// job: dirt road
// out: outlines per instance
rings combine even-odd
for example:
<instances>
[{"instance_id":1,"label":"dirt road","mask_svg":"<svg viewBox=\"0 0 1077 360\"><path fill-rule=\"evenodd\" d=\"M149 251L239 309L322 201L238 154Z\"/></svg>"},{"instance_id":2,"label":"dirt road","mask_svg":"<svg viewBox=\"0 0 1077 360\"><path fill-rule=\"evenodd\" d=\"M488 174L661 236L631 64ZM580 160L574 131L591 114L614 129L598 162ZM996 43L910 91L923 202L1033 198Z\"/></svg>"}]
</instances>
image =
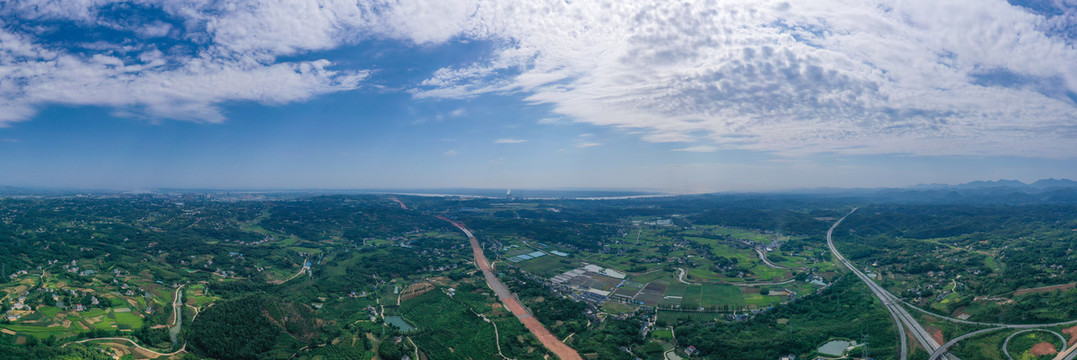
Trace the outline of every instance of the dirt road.
<instances>
[{"instance_id":1,"label":"dirt road","mask_svg":"<svg viewBox=\"0 0 1077 360\"><path fill-rule=\"evenodd\" d=\"M494 274L478 242L471 232L461 224L440 216L442 220L448 221L465 233L468 237L474 254L475 262L483 273L488 285L497 295L501 300L504 306L512 312L540 341L546 348L563 360L583 360L576 351L559 340L524 308L520 302Z\"/></svg>"}]
</instances>

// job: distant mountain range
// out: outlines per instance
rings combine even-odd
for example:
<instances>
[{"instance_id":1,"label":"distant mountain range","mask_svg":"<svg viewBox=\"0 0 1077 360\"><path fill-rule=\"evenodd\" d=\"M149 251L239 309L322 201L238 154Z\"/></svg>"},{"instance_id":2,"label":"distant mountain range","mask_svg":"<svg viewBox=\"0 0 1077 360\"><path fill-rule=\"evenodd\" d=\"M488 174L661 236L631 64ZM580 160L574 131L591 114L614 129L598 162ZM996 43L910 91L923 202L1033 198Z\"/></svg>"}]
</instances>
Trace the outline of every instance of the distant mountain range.
<instances>
[{"instance_id":1,"label":"distant mountain range","mask_svg":"<svg viewBox=\"0 0 1077 360\"><path fill-rule=\"evenodd\" d=\"M1006 188L1032 190L1039 190L1055 188L1077 188L1077 182L1069 179L1057 179L1051 178L1049 179L1042 179L1029 184L1016 180L1009 180L1003 179L995 181L974 181L967 183L955 185L939 184L921 184L909 188L913 189L977 189Z\"/></svg>"},{"instance_id":2,"label":"distant mountain range","mask_svg":"<svg viewBox=\"0 0 1077 360\"><path fill-rule=\"evenodd\" d=\"M945 203L1006 204L1011 205L1016 204L1077 203L1077 181L1051 178L1039 180L1030 184L1015 180L977 181L957 185L935 184L923 184L905 188L873 189L846 192L845 195L855 197L874 202L913 203Z\"/></svg>"}]
</instances>

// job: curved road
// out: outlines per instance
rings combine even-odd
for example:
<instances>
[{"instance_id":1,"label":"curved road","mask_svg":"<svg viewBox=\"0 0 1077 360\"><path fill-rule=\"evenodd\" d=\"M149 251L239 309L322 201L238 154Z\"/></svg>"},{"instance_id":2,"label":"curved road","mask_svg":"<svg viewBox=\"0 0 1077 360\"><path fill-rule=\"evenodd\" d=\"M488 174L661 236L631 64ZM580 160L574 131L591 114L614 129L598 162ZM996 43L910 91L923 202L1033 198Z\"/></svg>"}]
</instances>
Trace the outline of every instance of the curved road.
<instances>
[{"instance_id":1,"label":"curved road","mask_svg":"<svg viewBox=\"0 0 1077 360\"><path fill-rule=\"evenodd\" d=\"M127 338L117 337L109 337L105 338L100 338L86 339L65 344L63 346L73 343L83 343L91 341L124 341L130 343L134 347L142 351L155 357L168 356L172 356L178 354L182 352L186 352L185 348L186 344L180 349L174 352L170 353L160 353L150 349L144 347L136 343L132 340Z\"/></svg>"},{"instance_id":2,"label":"curved road","mask_svg":"<svg viewBox=\"0 0 1077 360\"><path fill-rule=\"evenodd\" d=\"M1061 340L1062 344L1062 349L1064 350L1068 347L1067 340L1063 335L1057 332L1051 330L1043 329L1027 329L1012 333L1005 339L1002 348L1003 352L1009 360L1015 360L1010 354L1008 349L1008 345L1012 338L1020 334L1025 333L1038 331L1047 332L1052 334L1056 336Z\"/></svg>"},{"instance_id":3,"label":"curved road","mask_svg":"<svg viewBox=\"0 0 1077 360\"><path fill-rule=\"evenodd\" d=\"M1050 323L1046 324L1015 324L997 323L979 322L959 319L937 314L923 309L916 306L901 299L897 299L905 305L913 309L931 316L952 322L965 324L985 326L995 327L1018 328L1024 328L1028 329L1032 328L1051 327L1070 325L1077 324L1077 320L1071 320L1063 322Z\"/></svg>"},{"instance_id":4,"label":"curved road","mask_svg":"<svg viewBox=\"0 0 1077 360\"><path fill-rule=\"evenodd\" d=\"M754 248L755 251L758 255L761 261L765 263L768 266L772 268L779 269L790 269L787 267L781 266L773 263L766 258L765 252L758 248Z\"/></svg>"},{"instance_id":5,"label":"curved road","mask_svg":"<svg viewBox=\"0 0 1077 360\"><path fill-rule=\"evenodd\" d=\"M969 338L977 336L982 334L999 330L1005 329L1005 327L995 327L993 328L983 329L971 332L952 339L948 342L944 344L937 349L930 355L929 360L936 360L945 355L947 350L954 345L959 342Z\"/></svg>"}]
</instances>

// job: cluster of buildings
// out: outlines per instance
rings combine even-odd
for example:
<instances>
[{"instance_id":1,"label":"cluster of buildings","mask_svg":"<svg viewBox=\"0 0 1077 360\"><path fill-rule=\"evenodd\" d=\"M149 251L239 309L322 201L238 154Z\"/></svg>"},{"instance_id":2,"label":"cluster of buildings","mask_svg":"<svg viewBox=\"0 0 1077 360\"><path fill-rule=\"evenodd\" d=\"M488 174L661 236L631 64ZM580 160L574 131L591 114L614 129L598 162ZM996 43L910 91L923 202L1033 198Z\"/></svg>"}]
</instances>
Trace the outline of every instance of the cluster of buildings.
<instances>
[{"instance_id":1,"label":"cluster of buildings","mask_svg":"<svg viewBox=\"0 0 1077 360\"><path fill-rule=\"evenodd\" d=\"M570 270L556 276L549 280L554 288L570 294L572 298L578 301L583 301L597 305L607 301L613 290L624 281L627 275L616 270L603 268L592 264L588 264L580 268Z\"/></svg>"}]
</instances>

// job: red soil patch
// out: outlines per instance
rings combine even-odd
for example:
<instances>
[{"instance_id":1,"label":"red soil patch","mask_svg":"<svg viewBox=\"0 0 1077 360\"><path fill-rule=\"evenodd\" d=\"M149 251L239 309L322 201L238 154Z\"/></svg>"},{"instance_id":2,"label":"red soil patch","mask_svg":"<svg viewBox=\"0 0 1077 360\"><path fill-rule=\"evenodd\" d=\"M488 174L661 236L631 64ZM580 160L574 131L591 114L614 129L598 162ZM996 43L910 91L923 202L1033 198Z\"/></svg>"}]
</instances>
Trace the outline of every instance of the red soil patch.
<instances>
[{"instance_id":1,"label":"red soil patch","mask_svg":"<svg viewBox=\"0 0 1077 360\"><path fill-rule=\"evenodd\" d=\"M413 284L408 287L403 291L401 292L400 297L401 301L406 301L419 296L434 289L435 287L429 283L423 282Z\"/></svg>"},{"instance_id":2,"label":"red soil patch","mask_svg":"<svg viewBox=\"0 0 1077 360\"><path fill-rule=\"evenodd\" d=\"M936 328L932 326L930 326L925 329L926 330L930 333L932 338L939 344L945 344L946 342L945 338L940 329Z\"/></svg>"},{"instance_id":3,"label":"red soil patch","mask_svg":"<svg viewBox=\"0 0 1077 360\"><path fill-rule=\"evenodd\" d=\"M1035 344L1030 351L1033 356L1039 356L1057 354L1058 351L1054 345L1050 343L1044 342Z\"/></svg>"},{"instance_id":4,"label":"red soil patch","mask_svg":"<svg viewBox=\"0 0 1077 360\"><path fill-rule=\"evenodd\" d=\"M1070 344L1074 344L1077 340L1077 326L1075 326L1062 330L1063 333L1070 336L1069 339L1068 343Z\"/></svg>"},{"instance_id":5,"label":"red soil patch","mask_svg":"<svg viewBox=\"0 0 1077 360\"><path fill-rule=\"evenodd\" d=\"M1014 296L1017 296L1032 293L1038 293L1047 292L1055 290L1061 290L1063 291L1072 289L1077 287L1077 283L1072 283L1068 284L1051 286L1035 288L1025 289L1021 289L1014 292Z\"/></svg>"}]
</instances>

